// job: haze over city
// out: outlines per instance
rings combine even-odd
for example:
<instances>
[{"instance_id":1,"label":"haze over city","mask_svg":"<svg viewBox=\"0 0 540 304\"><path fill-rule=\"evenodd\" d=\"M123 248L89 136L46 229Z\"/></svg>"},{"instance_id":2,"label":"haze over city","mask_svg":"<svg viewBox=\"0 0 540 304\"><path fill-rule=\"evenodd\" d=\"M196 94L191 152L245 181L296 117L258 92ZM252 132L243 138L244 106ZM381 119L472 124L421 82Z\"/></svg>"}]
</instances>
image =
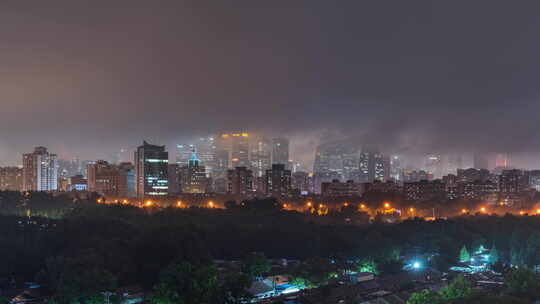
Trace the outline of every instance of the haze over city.
<instances>
[{"instance_id":1,"label":"haze over city","mask_svg":"<svg viewBox=\"0 0 540 304\"><path fill-rule=\"evenodd\" d=\"M0 8L0 304L382 304L540 304L540 136L538 130L540 62L540 1L468 0L464 1L384 0L344 1L162 0L2 0Z\"/></svg>"},{"instance_id":2,"label":"haze over city","mask_svg":"<svg viewBox=\"0 0 540 304\"><path fill-rule=\"evenodd\" d=\"M335 5L326 1L268 2L236 1L232 3L205 3L198 1L65 1L39 2L3 1L0 5L3 72L1 76L0 160L3 165L21 164L20 153L39 145L47 146L63 158L110 159L122 148L132 150L144 139L171 147L186 138L240 130L290 135L293 157L311 169L316 145L338 135L352 138L360 143L378 144L395 153L423 154L453 150L515 153L513 160L517 167L538 167L538 139L535 114L539 111L537 81L539 62L537 3L519 2L509 6L506 1L442 2L406 1L349 2Z\"/></svg>"}]
</instances>

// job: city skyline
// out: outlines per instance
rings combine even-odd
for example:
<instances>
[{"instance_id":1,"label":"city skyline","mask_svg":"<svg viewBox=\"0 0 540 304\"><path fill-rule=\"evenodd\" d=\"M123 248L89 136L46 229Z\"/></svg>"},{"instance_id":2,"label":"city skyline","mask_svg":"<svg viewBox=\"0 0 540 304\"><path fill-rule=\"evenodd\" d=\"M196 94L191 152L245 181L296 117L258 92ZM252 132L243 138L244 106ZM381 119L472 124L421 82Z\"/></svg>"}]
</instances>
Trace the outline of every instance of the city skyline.
<instances>
[{"instance_id":1,"label":"city skyline","mask_svg":"<svg viewBox=\"0 0 540 304\"><path fill-rule=\"evenodd\" d=\"M44 4L12 2L0 4L3 26L0 34L6 42L1 61L5 68L0 77L2 92L0 120L0 164L13 165L20 161L20 153L39 145L47 146L63 158L110 159L122 149L130 151L143 139L171 146L184 138L241 129L301 139L296 158L308 164L314 157L312 151L321 141L338 136L349 137L360 143L377 144L394 153L437 153L451 150L512 153L519 167L539 167L540 141L536 133L535 113L540 111L535 80L540 63L536 55L540 47L535 35L538 25L535 14L538 3L507 6L504 1L474 2L454 1L450 3L391 2L390 6L380 3L348 3L337 7L326 2L258 5L244 1L226 5L183 2L166 2L161 5L140 1L94 2L86 5L60 0Z\"/></svg>"}]
</instances>

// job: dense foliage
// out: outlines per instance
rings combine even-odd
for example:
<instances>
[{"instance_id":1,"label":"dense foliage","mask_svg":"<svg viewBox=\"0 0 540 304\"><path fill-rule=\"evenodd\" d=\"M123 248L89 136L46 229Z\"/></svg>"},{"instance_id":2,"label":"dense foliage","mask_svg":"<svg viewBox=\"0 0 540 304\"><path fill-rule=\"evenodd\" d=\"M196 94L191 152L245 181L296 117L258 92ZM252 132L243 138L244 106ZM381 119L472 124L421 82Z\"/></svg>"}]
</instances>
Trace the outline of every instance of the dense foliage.
<instances>
[{"instance_id":1,"label":"dense foliage","mask_svg":"<svg viewBox=\"0 0 540 304\"><path fill-rule=\"evenodd\" d=\"M312 217L297 212L281 210L271 202L261 203L261 209L253 200L248 207L234 206L230 209L174 208L160 209L131 207L118 204L106 205L96 204L88 200L63 198L60 208L64 217L59 218L48 215L47 203L40 207L35 202L28 205L33 211L0 216L0 278L6 280L13 276L19 281L36 279L50 287L57 293L59 302L76 295L88 299L97 296L100 290L137 284L156 293L156 301L166 302L177 295L164 292L163 286L172 282L181 283L185 274L198 276L208 283L215 278L213 259L243 260L244 272L252 279L258 279L269 270L269 265L252 252L264 253L267 258L286 258L307 261L290 270L296 275L296 284L309 286L329 280L338 268L383 273L391 273L402 267L400 256L426 256L433 267L445 270L465 256L463 247L473 252L482 244L496 253L497 263L534 266L539 264L540 236L540 218L536 216L472 216L429 222L421 220L410 220L394 225L377 224L361 227L350 225L325 225L314 223ZM233 273L239 283L233 286L213 285L216 294L236 294L245 280L237 273ZM508 285L513 289L508 293L518 295L521 291L519 285ZM76 276L82 269L92 269L81 276ZM357 261L351 266L342 261ZM325 258L332 260L333 264L325 263ZM6 198L2 204L10 206Z\"/></svg>"}]
</instances>

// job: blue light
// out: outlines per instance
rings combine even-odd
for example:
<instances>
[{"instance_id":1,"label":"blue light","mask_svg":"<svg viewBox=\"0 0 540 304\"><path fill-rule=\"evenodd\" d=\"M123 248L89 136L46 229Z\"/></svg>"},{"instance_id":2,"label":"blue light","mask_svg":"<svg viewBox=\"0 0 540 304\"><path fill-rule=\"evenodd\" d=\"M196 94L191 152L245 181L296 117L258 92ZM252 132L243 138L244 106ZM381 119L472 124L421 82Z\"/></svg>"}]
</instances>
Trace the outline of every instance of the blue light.
<instances>
[{"instance_id":1,"label":"blue light","mask_svg":"<svg viewBox=\"0 0 540 304\"><path fill-rule=\"evenodd\" d=\"M420 269L421 265L419 262L414 262L413 265L412 265L414 269Z\"/></svg>"}]
</instances>

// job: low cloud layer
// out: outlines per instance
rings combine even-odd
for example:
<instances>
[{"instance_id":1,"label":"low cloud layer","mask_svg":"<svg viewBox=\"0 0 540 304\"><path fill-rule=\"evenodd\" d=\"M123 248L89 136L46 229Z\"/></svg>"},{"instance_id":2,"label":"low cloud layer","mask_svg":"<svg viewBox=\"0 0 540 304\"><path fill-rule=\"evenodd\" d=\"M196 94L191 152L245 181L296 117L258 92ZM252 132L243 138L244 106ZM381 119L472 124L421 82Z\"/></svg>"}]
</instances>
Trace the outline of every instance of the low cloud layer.
<instances>
[{"instance_id":1,"label":"low cloud layer","mask_svg":"<svg viewBox=\"0 0 540 304\"><path fill-rule=\"evenodd\" d=\"M537 37L540 27L537 15L540 4L535 2L479 1L430 2L426 1L357 1L338 3L323 1L264 2L242 1L51 1L42 4L5 1L0 4L0 66L0 129L0 159L2 164L20 163L20 153L31 150L34 145L47 145L65 157L108 158L122 148L132 148L144 138L167 144L188 136L238 129L261 130L304 138L297 154L304 158L307 143L328 140L327 131L378 145L394 151L443 151L452 150L513 152L533 160L540 147L537 128L540 41Z\"/></svg>"}]
</instances>

